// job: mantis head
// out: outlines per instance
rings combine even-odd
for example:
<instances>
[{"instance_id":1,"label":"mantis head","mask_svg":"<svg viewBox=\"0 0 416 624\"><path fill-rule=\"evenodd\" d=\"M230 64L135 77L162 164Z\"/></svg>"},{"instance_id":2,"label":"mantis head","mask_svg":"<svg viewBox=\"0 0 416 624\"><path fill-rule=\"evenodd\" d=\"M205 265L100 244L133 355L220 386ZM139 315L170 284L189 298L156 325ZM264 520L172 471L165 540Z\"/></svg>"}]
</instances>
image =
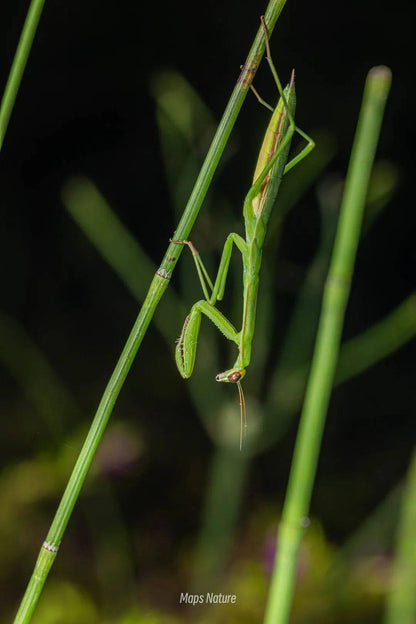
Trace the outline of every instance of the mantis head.
<instances>
[{"instance_id":1,"label":"mantis head","mask_svg":"<svg viewBox=\"0 0 416 624\"><path fill-rule=\"evenodd\" d=\"M244 376L246 372L245 369L232 368L216 375L216 381L220 382L233 383L238 383Z\"/></svg>"},{"instance_id":2,"label":"mantis head","mask_svg":"<svg viewBox=\"0 0 416 624\"><path fill-rule=\"evenodd\" d=\"M216 381L220 382L233 383L237 384L239 394L240 404L240 451L242 450L243 440L246 436L247 427L246 406L243 390L240 382L246 373L245 369L233 368L216 375Z\"/></svg>"}]
</instances>

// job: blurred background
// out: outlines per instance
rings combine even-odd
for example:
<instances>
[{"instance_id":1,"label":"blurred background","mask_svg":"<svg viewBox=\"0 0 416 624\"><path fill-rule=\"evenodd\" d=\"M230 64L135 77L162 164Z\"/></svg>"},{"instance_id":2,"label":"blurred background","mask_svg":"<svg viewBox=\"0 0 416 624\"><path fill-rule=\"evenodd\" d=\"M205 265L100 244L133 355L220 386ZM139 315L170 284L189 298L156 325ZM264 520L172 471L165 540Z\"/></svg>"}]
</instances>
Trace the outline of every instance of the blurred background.
<instances>
[{"instance_id":1,"label":"blurred background","mask_svg":"<svg viewBox=\"0 0 416 624\"><path fill-rule=\"evenodd\" d=\"M373 0L345 5L288 0L270 44L283 83L296 68L297 123L317 140L316 152L285 179L267 239L252 364L245 380L249 429L247 446L239 453L239 406L235 388L218 388L213 377L234 361L235 353L204 321L193 380L183 381L176 370L172 351L188 309L201 294L190 254L185 249L154 323L150 327L118 401L33 621L38 623L153 622L261 622L276 543L275 536L284 495L330 250L366 73L374 64L390 65L393 75L344 329L345 348L329 410L307 536L301 556L293 622L381 622L390 575L403 484L410 462L416 434L414 384L416 330L414 216L411 183L414 176L413 65L406 46L414 31L404 2L388 14ZM188 3L148 5L127 1L46 3L0 157L1 216L0 401L2 432L0 439L0 620L11 621L100 398L132 326L155 269L162 258L265 9L262 2L207 2L190 8ZM191 237L213 273L227 233L242 232L242 208L269 115L249 93ZM4 88L29 2L1 2L0 85ZM180 592L220 591L237 595L237 605L205 610L179 604ZM236 253L222 309L238 324L241 311L241 263ZM264 99L276 103L276 87L264 62L254 82Z\"/></svg>"}]
</instances>

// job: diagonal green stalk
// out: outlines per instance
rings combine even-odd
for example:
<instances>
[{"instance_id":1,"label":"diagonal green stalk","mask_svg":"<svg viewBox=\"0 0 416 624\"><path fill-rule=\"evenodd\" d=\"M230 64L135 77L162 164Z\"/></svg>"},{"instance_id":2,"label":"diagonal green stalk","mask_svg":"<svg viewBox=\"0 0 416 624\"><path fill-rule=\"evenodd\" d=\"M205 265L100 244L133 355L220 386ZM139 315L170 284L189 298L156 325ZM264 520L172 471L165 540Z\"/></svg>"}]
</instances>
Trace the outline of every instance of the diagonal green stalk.
<instances>
[{"instance_id":1,"label":"diagonal green stalk","mask_svg":"<svg viewBox=\"0 0 416 624\"><path fill-rule=\"evenodd\" d=\"M360 114L352 151L335 242L324 292L320 319L314 353L299 428L279 532L278 551L275 562L264 620L264 624L286 624L289 620L295 583L298 554L307 520L325 420L338 357L345 311L350 291L350 283L354 266L369 178L373 163L386 101L391 81L391 71L384 66L371 69L367 77Z\"/></svg>"},{"instance_id":2,"label":"diagonal green stalk","mask_svg":"<svg viewBox=\"0 0 416 624\"><path fill-rule=\"evenodd\" d=\"M124 348L106 388L86 439L64 493L46 539L42 546L31 578L15 619L15 624L25 624L29 622L58 549L66 527L97 448L115 403L143 338L157 306L168 285L170 277L182 250L182 245L170 244L163 260L152 281L148 293ZM187 239L196 218L232 129L256 71L264 51L264 42L263 29L259 27L255 39L217 130L175 234L177 239ZM287 0L270 0L265 16L270 35Z\"/></svg>"},{"instance_id":3,"label":"diagonal green stalk","mask_svg":"<svg viewBox=\"0 0 416 624\"><path fill-rule=\"evenodd\" d=\"M15 102L27 61L43 8L45 0L32 0L28 11L21 35L12 65L1 103L0 112L0 150L1 150L4 138Z\"/></svg>"}]
</instances>

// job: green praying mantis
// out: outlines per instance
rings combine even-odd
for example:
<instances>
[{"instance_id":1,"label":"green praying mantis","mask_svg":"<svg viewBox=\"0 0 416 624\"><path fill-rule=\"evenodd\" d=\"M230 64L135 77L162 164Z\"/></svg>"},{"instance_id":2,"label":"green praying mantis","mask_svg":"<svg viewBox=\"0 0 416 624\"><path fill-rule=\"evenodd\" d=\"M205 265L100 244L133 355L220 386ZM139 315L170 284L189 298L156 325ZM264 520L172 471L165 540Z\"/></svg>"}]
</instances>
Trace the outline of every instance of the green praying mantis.
<instances>
[{"instance_id":1,"label":"green praying mantis","mask_svg":"<svg viewBox=\"0 0 416 624\"><path fill-rule=\"evenodd\" d=\"M175 351L176 364L183 378L189 378L193 372L202 313L229 339L238 346L238 355L233 367L216 375L216 381L237 384L239 393L241 422L240 431L240 451L243 443L243 422L245 433L247 428L245 401L241 383L251 359L251 349L255 326L257 296L263 244L271 211L274 205L283 175L299 163L314 147L314 141L295 125L294 117L296 102L294 78L294 71L288 85L283 89L271 56L268 33L264 17L260 17L265 39L266 57L279 92L279 101L274 109L261 98L253 87L252 88L258 100L273 112L266 131L260 151L253 179L253 183L244 201L243 215L245 226L245 239L237 233L230 233L225 242L215 282L211 280L198 252L190 241L172 239L171 242L187 245L191 250L205 298L194 304L185 320ZM233 245L241 252L243 265L243 308L241 328L238 332L231 323L216 307L216 302L223 298ZM288 162L291 139L296 131L308 144L294 157Z\"/></svg>"}]
</instances>

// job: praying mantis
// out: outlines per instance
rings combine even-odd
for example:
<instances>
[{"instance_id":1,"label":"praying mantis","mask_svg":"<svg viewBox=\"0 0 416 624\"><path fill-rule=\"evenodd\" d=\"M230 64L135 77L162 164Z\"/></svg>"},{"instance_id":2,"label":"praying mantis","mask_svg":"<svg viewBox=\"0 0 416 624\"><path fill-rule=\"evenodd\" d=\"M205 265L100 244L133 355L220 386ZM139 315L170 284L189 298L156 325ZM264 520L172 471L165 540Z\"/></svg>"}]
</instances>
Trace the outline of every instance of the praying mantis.
<instances>
[{"instance_id":1,"label":"praying mantis","mask_svg":"<svg viewBox=\"0 0 416 624\"><path fill-rule=\"evenodd\" d=\"M187 245L191 250L205 298L194 304L185 320L175 351L176 364L183 378L189 378L193 372L202 313L224 334L227 339L235 343L238 349L238 355L233 367L216 375L216 381L236 384L239 392L241 421L240 430L240 451L243 443L243 424L246 433L246 416L245 401L241 383L251 359L251 348L255 328L257 296L263 244L266 234L268 221L275 202L283 175L303 160L315 146L314 141L304 132L295 125L294 117L296 102L294 76L294 71L289 84L283 89L271 56L267 26L262 15L261 20L265 39L266 57L280 96L277 104L274 109L261 98L253 87L252 88L258 100L273 112L263 140L253 178L253 183L244 201L243 214L245 229L245 238L236 233L230 233L225 242L215 282L211 280L198 252L190 241L170 239L174 243ZM234 244L241 253L243 265L243 308L241 328L238 332L228 319L217 308L215 303L223 298L232 250ZM291 139L296 131L308 144L294 157L288 162Z\"/></svg>"}]
</instances>

